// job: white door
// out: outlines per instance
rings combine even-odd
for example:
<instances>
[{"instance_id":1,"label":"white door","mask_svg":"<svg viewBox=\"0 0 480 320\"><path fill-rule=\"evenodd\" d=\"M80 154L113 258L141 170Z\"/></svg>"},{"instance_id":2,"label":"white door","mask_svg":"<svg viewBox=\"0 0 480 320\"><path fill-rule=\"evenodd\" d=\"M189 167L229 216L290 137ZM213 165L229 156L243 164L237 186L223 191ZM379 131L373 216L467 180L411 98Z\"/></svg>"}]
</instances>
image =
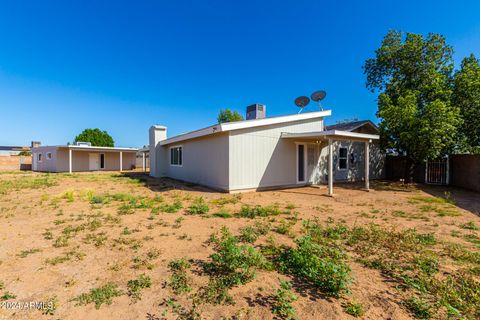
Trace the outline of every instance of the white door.
<instances>
[{"instance_id":1,"label":"white door","mask_svg":"<svg viewBox=\"0 0 480 320\"><path fill-rule=\"evenodd\" d=\"M321 182L321 175L320 154L320 150L319 145L313 144L309 144L307 148L307 163L308 171L309 183L314 184L320 184Z\"/></svg>"},{"instance_id":2,"label":"white door","mask_svg":"<svg viewBox=\"0 0 480 320\"><path fill-rule=\"evenodd\" d=\"M36 171L37 169L37 155L38 154L34 153L32 159L33 171Z\"/></svg>"},{"instance_id":3,"label":"white door","mask_svg":"<svg viewBox=\"0 0 480 320\"><path fill-rule=\"evenodd\" d=\"M89 170L93 171L101 169L100 168L100 154L94 153L90 153L89 156Z\"/></svg>"}]
</instances>

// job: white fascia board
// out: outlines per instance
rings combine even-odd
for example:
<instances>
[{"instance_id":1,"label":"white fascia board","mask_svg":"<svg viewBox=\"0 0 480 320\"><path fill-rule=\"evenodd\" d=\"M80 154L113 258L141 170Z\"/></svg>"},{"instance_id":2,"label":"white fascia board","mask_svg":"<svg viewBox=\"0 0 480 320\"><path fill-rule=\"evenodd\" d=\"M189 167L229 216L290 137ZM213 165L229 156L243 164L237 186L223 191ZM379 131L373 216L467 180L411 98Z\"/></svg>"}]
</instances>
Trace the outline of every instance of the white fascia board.
<instances>
[{"instance_id":1,"label":"white fascia board","mask_svg":"<svg viewBox=\"0 0 480 320\"><path fill-rule=\"evenodd\" d=\"M231 122L214 125L206 128L180 135L161 141L159 145L165 145L199 137L221 132L226 132L236 130L277 124L310 119L321 118L331 115L331 110L324 110L326 111L311 112L292 115L274 117L268 118Z\"/></svg>"},{"instance_id":2,"label":"white fascia board","mask_svg":"<svg viewBox=\"0 0 480 320\"><path fill-rule=\"evenodd\" d=\"M282 138L307 138L326 137L326 138L330 137L334 138L343 137L359 139L370 140L379 140L379 135L368 134L352 132L348 131L332 130L326 131L313 132L295 133L290 133L286 132L282 133Z\"/></svg>"},{"instance_id":3,"label":"white fascia board","mask_svg":"<svg viewBox=\"0 0 480 320\"><path fill-rule=\"evenodd\" d=\"M136 148L116 147L109 147L89 146L82 146L72 145L68 145L67 148L75 150L86 150L86 151L90 150L95 151L95 150L106 151L115 151L136 152L139 150Z\"/></svg>"},{"instance_id":4,"label":"white fascia board","mask_svg":"<svg viewBox=\"0 0 480 320\"><path fill-rule=\"evenodd\" d=\"M58 145L54 146L42 146L34 148L32 148L32 151L42 151L42 149L53 148L59 149L62 148L75 150L82 151L105 151L116 152L114 151L121 152L119 151L126 152L137 152L138 148L116 147L110 147L88 146L66 145Z\"/></svg>"},{"instance_id":5,"label":"white fascia board","mask_svg":"<svg viewBox=\"0 0 480 320\"><path fill-rule=\"evenodd\" d=\"M191 132L183 134L161 141L160 140L160 145L165 145L174 143L199 137L208 135L219 132L222 130L220 125L215 125L206 128Z\"/></svg>"}]
</instances>

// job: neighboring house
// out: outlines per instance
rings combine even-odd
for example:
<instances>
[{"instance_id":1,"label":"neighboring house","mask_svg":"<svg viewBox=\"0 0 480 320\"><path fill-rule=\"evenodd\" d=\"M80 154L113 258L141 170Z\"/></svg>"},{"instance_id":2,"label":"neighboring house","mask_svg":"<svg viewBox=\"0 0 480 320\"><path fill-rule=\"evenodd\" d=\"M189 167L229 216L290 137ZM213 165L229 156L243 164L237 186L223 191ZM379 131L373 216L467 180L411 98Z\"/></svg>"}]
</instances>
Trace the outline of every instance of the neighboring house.
<instances>
[{"instance_id":1,"label":"neighboring house","mask_svg":"<svg viewBox=\"0 0 480 320\"><path fill-rule=\"evenodd\" d=\"M29 156L30 151L30 147L24 146L0 146L0 171L30 170L31 166L31 156Z\"/></svg>"},{"instance_id":2,"label":"neighboring house","mask_svg":"<svg viewBox=\"0 0 480 320\"><path fill-rule=\"evenodd\" d=\"M30 150L30 148L29 147L21 146L0 146L0 156L16 156L20 154L22 152L29 152Z\"/></svg>"},{"instance_id":3,"label":"neighboring house","mask_svg":"<svg viewBox=\"0 0 480 320\"><path fill-rule=\"evenodd\" d=\"M149 131L150 143L150 175L154 177L167 177L199 184L220 190L229 192L298 186L329 182L329 193L333 194L333 180L351 181L364 179L365 171L370 172L367 177L377 178L383 176L383 157L377 148L370 149L371 142L378 139L376 127L369 124L355 128L325 130L324 118L331 115L331 110L265 118L265 105L254 105L259 112L249 112L245 121L232 122L219 124L170 138L167 137L167 128L159 125L152 126ZM365 179L365 184L367 189L369 179ZM363 165L365 170L356 170ZM369 157L365 158L365 148Z\"/></svg>"},{"instance_id":4,"label":"neighboring house","mask_svg":"<svg viewBox=\"0 0 480 320\"><path fill-rule=\"evenodd\" d=\"M92 146L88 143L79 142L74 145L46 146L36 147L32 148L32 170L46 172L68 172L93 171L115 171L130 170L135 168L136 153L139 149L131 148L105 147L100 147Z\"/></svg>"}]
</instances>

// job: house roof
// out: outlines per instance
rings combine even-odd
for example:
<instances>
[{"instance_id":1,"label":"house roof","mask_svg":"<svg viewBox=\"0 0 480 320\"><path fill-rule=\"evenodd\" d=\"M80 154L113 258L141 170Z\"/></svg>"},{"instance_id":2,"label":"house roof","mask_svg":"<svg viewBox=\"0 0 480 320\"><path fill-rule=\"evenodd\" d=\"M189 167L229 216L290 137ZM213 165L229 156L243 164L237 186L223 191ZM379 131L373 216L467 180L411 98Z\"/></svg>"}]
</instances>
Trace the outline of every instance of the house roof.
<instances>
[{"instance_id":1,"label":"house roof","mask_svg":"<svg viewBox=\"0 0 480 320\"><path fill-rule=\"evenodd\" d=\"M201 129L169 138L160 142L161 145L166 145L213 134L216 133L225 132L242 129L285 123L309 119L321 118L331 115L331 110L323 110L325 111L309 112L283 116L271 117L260 119L247 120L217 124Z\"/></svg>"},{"instance_id":2,"label":"house roof","mask_svg":"<svg viewBox=\"0 0 480 320\"><path fill-rule=\"evenodd\" d=\"M3 151L27 151L31 149L29 147L19 146L0 146L0 150Z\"/></svg>"},{"instance_id":3,"label":"house roof","mask_svg":"<svg viewBox=\"0 0 480 320\"><path fill-rule=\"evenodd\" d=\"M336 125L330 125L325 127L326 130L332 130L349 131L353 131L367 124L372 126L374 129L378 130L378 128L372 121L368 120L359 120L361 121L356 121L344 123L334 124Z\"/></svg>"}]
</instances>

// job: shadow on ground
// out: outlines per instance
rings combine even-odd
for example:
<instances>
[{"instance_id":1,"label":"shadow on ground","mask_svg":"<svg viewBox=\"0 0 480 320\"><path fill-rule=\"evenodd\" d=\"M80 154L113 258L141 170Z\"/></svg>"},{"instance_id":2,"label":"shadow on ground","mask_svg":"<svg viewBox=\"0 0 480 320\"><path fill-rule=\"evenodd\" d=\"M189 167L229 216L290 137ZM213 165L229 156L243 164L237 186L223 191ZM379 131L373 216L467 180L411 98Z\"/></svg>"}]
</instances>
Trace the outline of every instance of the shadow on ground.
<instances>
[{"instance_id":1,"label":"shadow on ground","mask_svg":"<svg viewBox=\"0 0 480 320\"><path fill-rule=\"evenodd\" d=\"M181 181L168 178L155 178L148 175L148 173L142 172L122 172L118 176L129 178L139 182L149 189L155 192L164 192L172 190L192 191L208 193L217 193L219 192L207 187L201 186L197 184L186 182Z\"/></svg>"}]
</instances>

